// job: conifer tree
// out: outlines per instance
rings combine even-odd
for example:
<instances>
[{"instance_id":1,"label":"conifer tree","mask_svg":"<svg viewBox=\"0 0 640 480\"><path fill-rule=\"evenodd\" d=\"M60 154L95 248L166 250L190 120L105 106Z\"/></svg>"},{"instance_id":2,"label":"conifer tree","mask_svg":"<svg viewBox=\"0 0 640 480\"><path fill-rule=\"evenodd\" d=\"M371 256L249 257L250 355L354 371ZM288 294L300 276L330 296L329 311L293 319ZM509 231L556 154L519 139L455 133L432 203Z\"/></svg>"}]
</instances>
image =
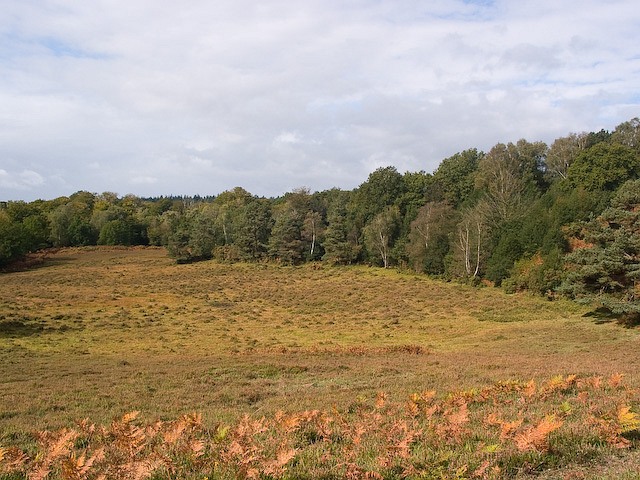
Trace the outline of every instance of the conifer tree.
<instances>
[{"instance_id":1,"label":"conifer tree","mask_svg":"<svg viewBox=\"0 0 640 480\"><path fill-rule=\"evenodd\" d=\"M640 180L626 182L612 199L610 207L594 220L574 225L570 241L574 246L573 252L567 257L569 273L562 286L561 291L576 299L603 307L627 320L637 322L640 317Z\"/></svg>"},{"instance_id":2,"label":"conifer tree","mask_svg":"<svg viewBox=\"0 0 640 480\"><path fill-rule=\"evenodd\" d=\"M323 245L325 252L322 259L332 264L348 264L354 261L357 256L358 252L354 245L349 241L346 209L343 204L338 204L328 212L328 225L324 233L324 238Z\"/></svg>"}]
</instances>

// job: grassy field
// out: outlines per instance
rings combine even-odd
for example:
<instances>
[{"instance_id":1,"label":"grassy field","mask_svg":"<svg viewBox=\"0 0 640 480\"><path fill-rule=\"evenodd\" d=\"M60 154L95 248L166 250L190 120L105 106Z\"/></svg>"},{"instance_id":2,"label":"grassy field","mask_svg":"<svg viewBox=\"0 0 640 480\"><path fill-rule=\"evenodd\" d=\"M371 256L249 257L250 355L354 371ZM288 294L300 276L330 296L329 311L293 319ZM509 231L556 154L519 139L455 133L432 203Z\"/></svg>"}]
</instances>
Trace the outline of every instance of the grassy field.
<instances>
[{"instance_id":1,"label":"grassy field","mask_svg":"<svg viewBox=\"0 0 640 480\"><path fill-rule=\"evenodd\" d=\"M448 478L494 478L544 472L550 478L633 478L640 462L635 452L640 379L639 332L587 315L589 311L570 303L434 281L425 277L366 267L335 268L319 265L293 267L253 264L224 265L212 262L176 265L161 248L121 249L92 248L60 250L34 269L0 275L0 446L17 445L29 451L37 448L33 431L57 431L85 418L104 426L134 410L144 422L174 422L190 411L203 415L198 427L209 436L222 425L237 425L243 415L271 419L317 410L355 416L363 421L373 415L369 431L386 424L374 415L394 418L413 401L419 409L428 408L420 392L435 392L433 398L445 426L431 430L450 436L452 409L476 405L473 439L461 440L466 449L491 445L478 432L494 421L499 433L504 411L524 422L513 438L553 417L567 431L549 426L540 449L516 450L518 461L507 455L507 446L480 471L487 455L460 454L455 444L444 449L450 453L438 477L416 471L417 460L403 470L387 465L383 477ZM365 478L366 454L341 453L359 459L318 470L307 478ZM568 452L577 447L565 438L592 417L601 423L578 442L589 455L558 455L564 441ZM309 453L298 445L286 464L294 479L323 462L304 460ZM208 478L250 477L256 473L248 467L218 474L208 465ZM514 407L534 385L535 408ZM416 433L410 455L421 457ZM447 403L461 391L467 392L464 402ZM379 435L391 437L394 421ZM340 438L348 438L345 420ZM513 386L494 392L496 384ZM414 431L425 432L424 420Z\"/></svg>"}]
</instances>

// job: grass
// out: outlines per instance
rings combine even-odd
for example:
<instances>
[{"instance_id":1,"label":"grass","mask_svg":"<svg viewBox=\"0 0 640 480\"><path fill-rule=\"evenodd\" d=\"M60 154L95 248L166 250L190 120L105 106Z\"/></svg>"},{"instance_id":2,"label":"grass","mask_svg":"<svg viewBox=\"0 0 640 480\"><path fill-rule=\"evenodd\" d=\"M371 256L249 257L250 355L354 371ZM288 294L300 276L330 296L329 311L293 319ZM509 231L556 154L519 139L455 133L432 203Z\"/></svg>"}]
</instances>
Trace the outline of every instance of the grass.
<instances>
[{"instance_id":1,"label":"grass","mask_svg":"<svg viewBox=\"0 0 640 480\"><path fill-rule=\"evenodd\" d=\"M294 416L309 410L334 411L355 419L362 408L375 413L372 403L382 391L395 412L416 392L435 391L438 402L446 402L452 392L479 392L506 381L544 385L557 376L577 375L578 379L602 378L603 385L616 374L624 375L624 387L588 388L589 408L576 407L579 391L574 387L561 394L537 398L521 426L535 427L545 415L561 415L563 401L577 414L552 433L552 452L517 452L512 441L490 464L506 475L529 475L537 455L543 455L542 470L550 475L576 474L574 478L629 478L640 463L632 447L623 456L596 427L585 430L581 425L590 416L611 422L620 407L637 409L640 359L637 355L638 331L584 317L588 311L571 303L549 301L524 295L507 295L496 289L466 287L390 270L360 267L340 268L312 265L294 268L257 264L224 265L212 262L177 266L162 249L89 248L61 250L36 269L0 275L0 446L17 445L28 450L40 449L32 432L68 428L84 417L104 426L134 409L147 421L175 422L187 412L200 412L208 436L216 425L238 425L245 414L271 421L280 409ZM437 464L450 473L465 465L482 466L477 454L460 452L478 446L478 441L467 439L460 444L420 453L414 448L410 454L432 468ZM513 420L518 419L517 392L509 398L471 403L470 430L477 436L493 402ZM299 478L306 470L298 465L317 465L323 453L304 450L292 462ZM353 464L364 465L366 454L358 450ZM445 417L446 403L439 403L441 417ZM422 423L415 428L431 430Z\"/></svg>"}]
</instances>

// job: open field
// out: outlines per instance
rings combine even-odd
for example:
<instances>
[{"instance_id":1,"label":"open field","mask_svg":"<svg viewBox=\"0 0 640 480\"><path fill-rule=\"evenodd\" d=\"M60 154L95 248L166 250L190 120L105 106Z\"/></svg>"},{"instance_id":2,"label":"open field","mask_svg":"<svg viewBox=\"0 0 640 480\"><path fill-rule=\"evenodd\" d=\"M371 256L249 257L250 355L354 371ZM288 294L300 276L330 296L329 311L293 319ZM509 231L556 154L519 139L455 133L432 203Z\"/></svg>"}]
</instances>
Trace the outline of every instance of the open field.
<instances>
[{"instance_id":1,"label":"open field","mask_svg":"<svg viewBox=\"0 0 640 480\"><path fill-rule=\"evenodd\" d=\"M504 293L496 289L466 287L390 270L317 266L291 267L251 264L225 265L210 262L176 266L163 249L93 249L63 249L33 270L0 275L0 445L16 444L32 448L34 441L29 432L65 428L84 418L103 425L135 409L145 421L172 421L189 412L201 412L205 427L235 422L245 414L270 418L279 410L291 413L319 409L372 415L379 392L385 392L386 408L399 409L415 392L436 391L435 398L447 402L447 392L467 391L471 397L499 382L513 381L519 385L494 404L512 405L531 379L540 392L539 415L570 413L556 410L563 401L571 402L584 390L596 410L619 412L626 407L638 412L640 378L639 331L584 316L588 311L573 304ZM638 478L629 473L640 464L633 450L602 447L600 454L611 467L593 466L583 471L606 476L609 468L622 478ZM549 395L543 392L560 375L566 384ZM438 406L444 419L449 406ZM514 419L519 409L509 407Z\"/></svg>"}]
</instances>

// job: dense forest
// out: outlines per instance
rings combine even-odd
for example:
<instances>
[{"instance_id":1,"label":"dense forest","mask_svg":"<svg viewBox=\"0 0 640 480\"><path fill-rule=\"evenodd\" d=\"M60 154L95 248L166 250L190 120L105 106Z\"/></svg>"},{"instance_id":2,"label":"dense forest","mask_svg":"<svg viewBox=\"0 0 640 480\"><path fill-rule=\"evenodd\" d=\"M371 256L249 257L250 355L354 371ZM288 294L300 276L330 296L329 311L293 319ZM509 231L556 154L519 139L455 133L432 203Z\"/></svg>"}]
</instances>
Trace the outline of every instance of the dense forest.
<instances>
[{"instance_id":1,"label":"dense forest","mask_svg":"<svg viewBox=\"0 0 640 480\"><path fill-rule=\"evenodd\" d=\"M30 202L13 201L0 203L0 268L29 253L49 247L101 245L163 245L179 263L214 258L221 262L270 261L291 265L319 261L334 264L362 263L407 269L446 279L490 283L512 291L527 290L551 297L562 295L595 303L611 312L633 318L640 316L637 284L640 273L640 119L634 118L609 131L571 134L548 144L523 140L494 146L488 153L470 148L443 160L433 174L422 172L399 173L395 167L380 168L371 173L365 182L352 191L333 189L314 193L302 187L277 198L260 198L239 187L211 197L169 197L151 198L80 191L68 197Z\"/></svg>"}]
</instances>

